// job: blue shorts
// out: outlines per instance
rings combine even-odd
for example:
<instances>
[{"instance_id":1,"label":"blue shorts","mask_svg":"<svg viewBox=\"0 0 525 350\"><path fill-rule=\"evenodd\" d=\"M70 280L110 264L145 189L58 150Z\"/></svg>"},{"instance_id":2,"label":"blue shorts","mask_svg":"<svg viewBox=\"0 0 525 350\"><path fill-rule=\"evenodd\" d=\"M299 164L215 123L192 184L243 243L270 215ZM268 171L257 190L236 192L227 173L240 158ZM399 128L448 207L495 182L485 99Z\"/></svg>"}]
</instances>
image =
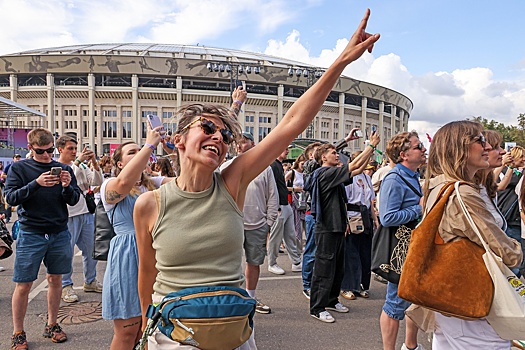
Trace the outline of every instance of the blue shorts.
<instances>
[{"instance_id":1,"label":"blue shorts","mask_svg":"<svg viewBox=\"0 0 525 350\"><path fill-rule=\"evenodd\" d=\"M54 234L43 234L25 231L20 228L16 244L16 254L14 268L13 282L18 283L28 283L37 280L40 265L43 261L47 269L47 274L65 274L71 272L71 267L73 252L70 241L71 240L69 231L67 230Z\"/></svg>"},{"instance_id":2,"label":"blue shorts","mask_svg":"<svg viewBox=\"0 0 525 350\"><path fill-rule=\"evenodd\" d=\"M405 312L411 304L411 303L402 299L398 295L398 284L393 284L395 283L388 282L387 287L386 299L383 307L383 311L391 318L397 320L403 320L405 316Z\"/></svg>"}]
</instances>

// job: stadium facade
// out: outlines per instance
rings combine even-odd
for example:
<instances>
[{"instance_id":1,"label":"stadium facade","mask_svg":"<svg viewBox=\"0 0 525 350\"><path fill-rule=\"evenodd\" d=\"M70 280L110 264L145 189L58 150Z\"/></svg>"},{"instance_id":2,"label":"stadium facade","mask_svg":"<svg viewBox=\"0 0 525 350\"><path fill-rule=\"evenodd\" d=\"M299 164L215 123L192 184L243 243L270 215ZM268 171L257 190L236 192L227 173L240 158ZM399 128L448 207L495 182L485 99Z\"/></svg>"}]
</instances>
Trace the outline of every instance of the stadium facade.
<instances>
[{"instance_id":1,"label":"stadium facade","mask_svg":"<svg viewBox=\"0 0 525 350\"><path fill-rule=\"evenodd\" d=\"M146 114L155 114L161 117L167 130L173 130L177 127L175 112L181 105L196 102L230 105L232 88L243 83L248 92L248 99L238 117L243 129L253 133L257 143L274 128L297 98L321 76L325 69L302 63L262 54L200 46L145 44L92 44L40 49L0 56L0 96L45 113L46 117L33 116L23 117L2 116L2 127L23 128L46 127L60 135L68 133L77 136L80 145L91 145L99 154L108 152L113 145L132 140L140 144L145 141ZM355 126L369 134L373 125L382 133L382 148L391 135L406 129L413 104L409 98L388 88L342 76L337 83L310 127L299 136L333 142L343 137ZM362 142L356 141L349 147L349 152L362 148Z\"/></svg>"}]
</instances>

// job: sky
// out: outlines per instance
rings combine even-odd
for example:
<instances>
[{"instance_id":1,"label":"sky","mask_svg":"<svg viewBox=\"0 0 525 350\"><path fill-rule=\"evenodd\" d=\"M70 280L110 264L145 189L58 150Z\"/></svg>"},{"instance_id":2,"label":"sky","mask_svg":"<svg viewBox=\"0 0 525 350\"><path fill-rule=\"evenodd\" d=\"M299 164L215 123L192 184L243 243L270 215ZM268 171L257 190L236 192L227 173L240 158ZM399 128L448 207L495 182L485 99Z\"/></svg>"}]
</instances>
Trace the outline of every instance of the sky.
<instances>
[{"instance_id":1,"label":"sky","mask_svg":"<svg viewBox=\"0 0 525 350\"><path fill-rule=\"evenodd\" d=\"M367 8L372 12L367 31L382 34L371 55L367 53L344 70L344 75L390 88L404 94L414 102L414 108L409 119L409 129L432 134L442 125L450 121L479 116L507 124L516 124L518 115L525 112L525 28L522 17L525 12L525 0L496 1L480 0L396 0L357 1L353 0L244 0L238 2L218 0L0 0L0 55L34 49L77 44L142 42L168 44L188 44L260 52L327 68L346 45Z\"/></svg>"}]
</instances>

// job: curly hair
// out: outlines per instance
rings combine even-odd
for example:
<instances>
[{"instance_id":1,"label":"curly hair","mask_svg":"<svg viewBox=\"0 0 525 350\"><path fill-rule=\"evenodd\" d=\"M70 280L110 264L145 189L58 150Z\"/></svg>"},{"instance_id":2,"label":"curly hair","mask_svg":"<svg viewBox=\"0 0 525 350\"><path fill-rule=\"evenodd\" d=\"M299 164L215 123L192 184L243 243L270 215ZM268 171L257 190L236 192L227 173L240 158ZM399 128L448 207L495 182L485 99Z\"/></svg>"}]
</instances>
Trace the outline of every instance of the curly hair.
<instances>
[{"instance_id":1,"label":"curly hair","mask_svg":"<svg viewBox=\"0 0 525 350\"><path fill-rule=\"evenodd\" d=\"M388 141L386 148L386 152L389 158L396 164L402 162L403 160L400 154L409 150L412 146L409 138L415 137L419 137L417 132L412 131L410 132L402 132L395 135Z\"/></svg>"}]
</instances>

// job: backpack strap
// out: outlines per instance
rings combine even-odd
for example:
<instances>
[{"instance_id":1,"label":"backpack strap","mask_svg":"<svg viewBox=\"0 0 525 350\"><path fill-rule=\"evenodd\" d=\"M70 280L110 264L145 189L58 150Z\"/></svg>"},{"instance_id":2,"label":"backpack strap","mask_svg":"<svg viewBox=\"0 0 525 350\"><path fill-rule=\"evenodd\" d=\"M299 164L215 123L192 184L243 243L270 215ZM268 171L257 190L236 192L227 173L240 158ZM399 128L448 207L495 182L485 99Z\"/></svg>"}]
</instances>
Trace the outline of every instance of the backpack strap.
<instances>
[{"instance_id":1,"label":"backpack strap","mask_svg":"<svg viewBox=\"0 0 525 350\"><path fill-rule=\"evenodd\" d=\"M405 183L417 196L422 197L424 197L423 196L420 191L419 191L411 184L399 173L390 171L383 179L382 181L384 181L387 176L391 174L397 174Z\"/></svg>"}]
</instances>

